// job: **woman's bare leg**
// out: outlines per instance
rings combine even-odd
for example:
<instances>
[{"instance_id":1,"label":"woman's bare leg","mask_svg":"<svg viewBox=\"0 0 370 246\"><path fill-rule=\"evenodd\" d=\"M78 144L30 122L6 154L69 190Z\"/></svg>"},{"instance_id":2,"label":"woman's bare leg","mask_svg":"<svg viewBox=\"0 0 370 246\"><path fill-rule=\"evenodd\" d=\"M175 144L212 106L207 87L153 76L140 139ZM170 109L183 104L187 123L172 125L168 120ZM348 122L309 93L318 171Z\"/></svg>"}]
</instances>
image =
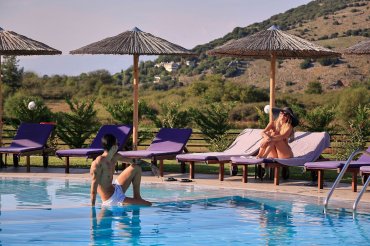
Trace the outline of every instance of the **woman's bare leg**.
<instances>
[{"instance_id":1,"label":"woman's bare leg","mask_svg":"<svg viewBox=\"0 0 370 246\"><path fill-rule=\"evenodd\" d=\"M293 157L293 153L290 146L289 146L287 142L283 141L280 141L275 143L277 155L278 158L291 158Z\"/></svg>"},{"instance_id":2,"label":"woman's bare leg","mask_svg":"<svg viewBox=\"0 0 370 246\"><path fill-rule=\"evenodd\" d=\"M264 154L263 157L264 158L268 157L273 158L277 158L278 156L276 151L276 147L274 142L270 142L266 149Z\"/></svg>"}]
</instances>

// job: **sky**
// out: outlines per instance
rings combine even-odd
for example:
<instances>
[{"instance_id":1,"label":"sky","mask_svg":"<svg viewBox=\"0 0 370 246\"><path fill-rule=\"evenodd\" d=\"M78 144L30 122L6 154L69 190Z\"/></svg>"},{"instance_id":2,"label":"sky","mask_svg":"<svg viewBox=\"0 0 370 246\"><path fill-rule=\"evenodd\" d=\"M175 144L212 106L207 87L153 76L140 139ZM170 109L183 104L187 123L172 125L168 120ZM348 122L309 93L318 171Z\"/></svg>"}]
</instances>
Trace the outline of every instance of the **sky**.
<instances>
[{"instance_id":1,"label":"sky","mask_svg":"<svg viewBox=\"0 0 370 246\"><path fill-rule=\"evenodd\" d=\"M113 74L132 65L133 57L129 55L70 55L69 51L73 50L108 37L114 36L135 27L191 50L196 45L207 43L230 32L236 27L244 27L254 23L262 21L272 16L307 3L311 0L155 0L35 0L0 0L0 27L6 30L10 30L46 44L63 52L60 56L37 56L19 57L19 65L27 71L33 71L40 75L75 75L100 69L106 69ZM139 60L154 60L155 56L141 56Z\"/></svg>"}]
</instances>

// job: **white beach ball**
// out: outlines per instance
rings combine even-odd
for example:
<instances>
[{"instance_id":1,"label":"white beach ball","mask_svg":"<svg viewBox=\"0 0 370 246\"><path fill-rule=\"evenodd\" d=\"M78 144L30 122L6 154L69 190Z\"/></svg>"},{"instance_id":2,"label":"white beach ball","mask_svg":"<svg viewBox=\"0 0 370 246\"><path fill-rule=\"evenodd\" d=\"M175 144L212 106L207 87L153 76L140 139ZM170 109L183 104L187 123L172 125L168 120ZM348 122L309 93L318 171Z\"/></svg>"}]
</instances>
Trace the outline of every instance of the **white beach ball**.
<instances>
[{"instance_id":1,"label":"white beach ball","mask_svg":"<svg viewBox=\"0 0 370 246\"><path fill-rule=\"evenodd\" d=\"M270 109L270 105L266 105L264 108L264 111L267 115L269 113Z\"/></svg>"},{"instance_id":2,"label":"white beach ball","mask_svg":"<svg viewBox=\"0 0 370 246\"><path fill-rule=\"evenodd\" d=\"M36 103L34 101L30 101L32 102L29 102L28 107L29 110L34 110L36 107Z\"/></svg>"}]
</instances>

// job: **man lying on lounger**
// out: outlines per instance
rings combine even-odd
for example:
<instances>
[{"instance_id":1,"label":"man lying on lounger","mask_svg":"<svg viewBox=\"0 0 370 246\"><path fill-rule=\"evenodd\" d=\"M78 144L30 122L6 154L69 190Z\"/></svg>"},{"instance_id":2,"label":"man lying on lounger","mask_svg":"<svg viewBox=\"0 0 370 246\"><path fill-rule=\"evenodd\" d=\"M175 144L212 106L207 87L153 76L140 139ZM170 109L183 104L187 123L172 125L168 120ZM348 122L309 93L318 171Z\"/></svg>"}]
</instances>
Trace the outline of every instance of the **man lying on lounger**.
<instances>
[{"instance_id":1,"label":"man lying on lounger","mask_svg":"<svg viewBox=\"0 0 370 246\"><path fill-rule=\"evenodd\" d=\"M104 153L96 158L92 163L90 173L92 177L91 188L91 205L95 206L97 192L101 197L103 206L130 205L128 204L150 206L151 203L141 198L140 191L141 178L142 170L140 165L135 163L131 160L127 160L116 153L118 149L116 138L110 134L106 134L102 139L102 144L104 149ZM115 165L117 161L122 161L131 164L117 177L112 184L113 176L115 169ZM125 193L132 182L133 188L133 198L126 197Z\"/></svg>"}]
</instances>

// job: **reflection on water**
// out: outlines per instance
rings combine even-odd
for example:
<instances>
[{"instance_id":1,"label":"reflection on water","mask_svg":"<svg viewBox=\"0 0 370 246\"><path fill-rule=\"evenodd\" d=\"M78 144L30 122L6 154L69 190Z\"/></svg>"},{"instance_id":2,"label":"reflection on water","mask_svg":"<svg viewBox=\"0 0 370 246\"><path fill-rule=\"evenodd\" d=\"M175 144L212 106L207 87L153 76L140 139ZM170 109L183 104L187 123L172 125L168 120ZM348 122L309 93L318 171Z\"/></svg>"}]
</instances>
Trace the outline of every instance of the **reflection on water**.
<instances>
[{"instance_id":1,"label":"reflection on water","mask_svg":"<svg viewBox=\"0 0 370 246\"><path fill-rule=\"evenodd\" d=\"M108 242L121 241L124 237L129 244L135 245L139 242L141 233L140 207L133 206L131 207L116 207L112 208L102 207L97 215L95 207L91 208L91 241L93 245L100 245Z\"/></svg>"},{"instance_id":2,"label":"reflection on water","mask_svg":"<svg viewBox=\"0 0 370 246\"><path fill-rule=\"evenodd\" d=\"M51 199L48 193L47 188L47 181L43 180L33 181L29 179L15 179L10 182L5 179L0 179L0 195L10 195L14 197L16 201L16 208L34 207L37 208L41 205L51 205Z\"/></svg>"}]
</instances>

